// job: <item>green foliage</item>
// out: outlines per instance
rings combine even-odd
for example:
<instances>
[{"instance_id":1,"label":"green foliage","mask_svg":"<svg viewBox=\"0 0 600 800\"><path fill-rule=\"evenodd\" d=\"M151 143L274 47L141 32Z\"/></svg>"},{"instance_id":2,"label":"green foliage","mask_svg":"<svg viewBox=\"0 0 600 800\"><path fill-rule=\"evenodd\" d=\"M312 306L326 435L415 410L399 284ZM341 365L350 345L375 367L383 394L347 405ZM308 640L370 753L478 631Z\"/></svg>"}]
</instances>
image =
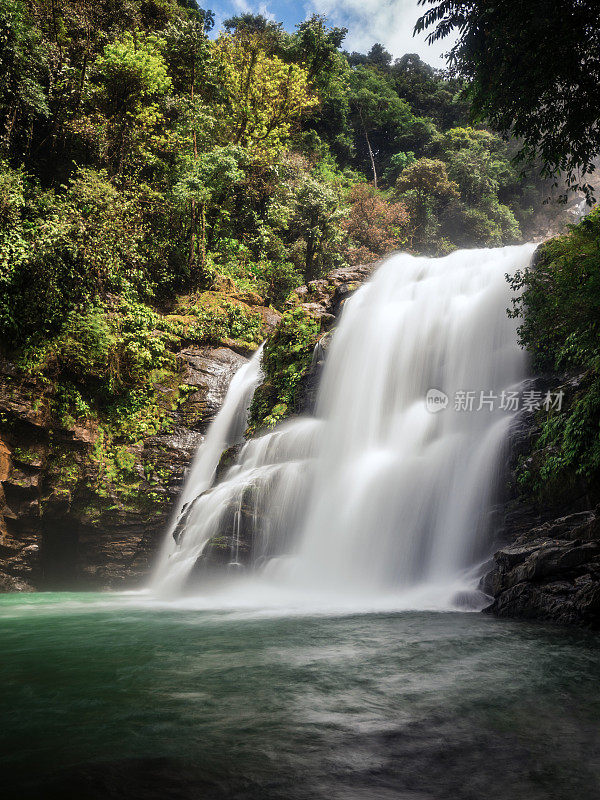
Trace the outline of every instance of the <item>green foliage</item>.
<instances>
[{"instance_id":1,"label":"green foliage","mask_svg":"<svg viewBox=\"0 0 600 800\"><path fill-rule=\"evenodd\" d=\"M161 53L161 41L152 35L133 37L132 33L126 32L119 41L106 45L102 54L96 60L95 65L97 89L96 100L108 117L119 117L123 115L136 115L141 113L144 101L165 95L171 87L171 80L167 73L167 68Z\"/></svg>"},{"instance_id":2,"label":"green foliage","mask_svg":"<svg viewBox=\"0 0 600 800\"><path fill-rule=\"evenodd\" d=\"M27 129L38 120L42 120L48 116L50 111L43 85L47 68L45 55L41 46L40 37L29 16L26 3L19 0L0 0L0 132L0 153L10 151L11 147L22 152L26 147L29 136Z\"/></svg>"},{"instance_id":3,"label":"green foliage","mask_svg":"<svg viewBox=\"0 0 600 800\"><path fill-rule=\"evenodd\" d=\"M37 370L42 369L62 381L71 382L90 394L103 399L117 396L130 388L145 385L149 373L169 366L173 360L166 347L168 332L157 314L144 305L122 299L116 309L111 310L104 307L93 308L84 313L72 312L67 319L64 329L59 336L47 343L42 360L37 363Z\"/></svg>"},{"instance_id":4,"label":"green foliage","mask_svg":"<svg viewBox=\"0 0 600 800\"><path fill-rule=\"evenodd\" d=\"M166 59L168 63L175 87L179 91L193 95L194 91L201 90L210 76L210 61L211 55L207 32L212 26L212 18L207 19L205 14L181 18L176 18L164 31L165 46L164 50Z\"/></svg>"},{"instance_id":5,"label":"green foliage","mask_svg":"<svg viewBox=\"0 0 600 800\"><path fill-rule=\"evenodd\" d=\"M244 31L236 35L221 35L215 45L214 53L218 80L218 90L221 100L216 109L224 141L267 152L281 149L289 136L292 126L304 112L317 104L317 98L309 83L307 71L301 65L289 64L262 48L262 34Z\"/></svg>"},{"instance_id":6,"label":"green foliage","mask_svg":"<svg viewBox=\"0 0 600 800\"><path fill-rule=\"evenodd\" d=\"M117 367L114 356L117 344L117 337L109 322L103 309L89 311L85 316L77 314L71 315L64 331L56 345L55 354L61 369L73 375L76 379L85 381L93 378L109 381L109 386L113 384Z\"/></svg>"},{"instance_id":7,"label":"green foliage","mask_svg":"<svg viewBox=\"0 0 600 800\"><path fill-rule=\"evenodd\" d=\"M193 324L189 327L180 329L180 333L195 340L216 343L224 339L238 339L249 343L259 344L262 339L262 319L259 313L254 312L243 302L233 300L214 292L206 292L194 297L189 301L181 301L177 309L183 317L193 317Z\"/></svg>"},{"instance_id":8,"label":"green foliage","mask_svg":"<svg viewBox=\"0 0 600 800\"><path fill-rule=\"evenodd\" d=\"M62 327L71 310L94 302L108 292L132 292L140 296L151 296L154 290L152 267L146 247L148 232L140 213L139 193L120 192L109 182L105 173L82 169L62 195L41 191L21 173L8 170L3 173L0 181L6 191L0 218L0 285L4 286L0 298L0 332L16 344L53 334Z\"/></svg>"},{"instance_id":9,"label":"green foliage","mask_svg":"<svg viewBox=\"0 0 600 800\"><path fill-rule=\"evenodd\" d=\"M278 308L283 307L291 292L302 284L302 275L290 261L269 261L264 264L261 271L263 290L267 301Z\"/></svg>"},{"instance_id":10,"label":"green foliage","mask_svg":"<svg viewBox=\"0 0 600 800\"><path fill-rule=\"evenodd\" d=\"M500 200L500 192L518 183L505 143L489 131L460 127L450 129L442 135L437 135L427 149L438 158L423 158L408 164L401 172L396 182L396 194L409 207L414 225L413 247L434 253L444 251L449 243L454 246L497 246L518 241L521 237L521 229L513 211Z\"/></svg>"},{"instance_id":11,"label":"green foliage","mask_svg":"<svg viewBox=\"0 0 600 800\"><path fill-rule=\"evenodd\" d=\"M339 196L334 187L309 175L301 184L297 193L294 212L291 219L293 230L301 235L296 242L296 249L293 257L298 261L298 247L301 247L299 260L304 266L304 279L308 282L339 263L340 223L344 214L340 209Z\"/></svg>"},{"instance_id":12,"label":"green foliage","mask_svg":"<svg viewBox=\"0 0 600 800\"><path fill-rule=\"evenodd\" d=\"M562 483L576 479L595 480L600 468L600 272L600 213L594 210L566 235L549 241L541 246L534 264L529 270L516 273L511 282L514 290L520 293L514 304L513 314L523 319L519 328L520 341L532 354L535 368L540 372L551 371L578 376L577 380L564 383L565 399L562 410L545 411L541 420L542 432L536 447L540 454L526 484L530 489L550 495Z\"/></svg>"},{"instance_id":13,"label":"green foliage","mask_svg":"<svg viewBox=\"0 0 600 800\"><path fill-rule=\"evenodd\" d=\"M357 154L357 165L366 173L370 168L375 185L379 175L388 167L390 158L399 150L421 150L429 141L435 127L415 116L406 101L399 97L388 80L378 72L362 67L358 67L350 74L350 104L355 132L354 148Z\"/></svg>"},{"instance_id":14,"label":"green foliage","mask_svg":"<svg viewBox=\"0 0 600 800\"><path fill-rule=\"evenodd\" d=\"M301 307L285 313L275 333L266 343L262 360L264 382L255 393L250 412L249 431L254 432L264 427L272 427L294 411L302 378L310 365L314 348L320 334L320 323L309 317Z\"/></svg>"},{"instance_id":15,"label":"green foliage","mask_svg":"<svg viewBox=\"0 0 600 800\"><path fill-rule=\"evenodd\" d=\"M459 196L458 185L449 179L445 162L438 159L421 158L406 168L398 178L395 189L396 195L408 208L413 225L413 244L417 249L433 252L437 249L440 240L441 218L452 200Z\"/></svg>"},{"instance_id":16,"label":"green foliage","mask_svg":"<svg viewBox=\"0 0 600 800\"><path fill-rule=\"evenodd\" d=\"M407 100L415 114L432 120L438 129L444 131L456 126L464 125L469 119L469 107L467 101L461 95L462 81L442 76L415 54L406 54L394 62L390 69L391 76L395 89L399 95Z\"/></svg>"},{"instance_id":17,"label":"green foliage","mask_svg":"<svg viewBox=\"0 0 600 800\"><path fill-rule=\"evenodd\" d=\"M245 152L241 147L233 145L219 147L196 158L190 159L182 176L174 188L174 194L183 201L194 200L205 205L214 200L224 200L234 187L243 180L245 174L241 168L245 158Z\"/></svg>"},{"instance_id":18,"label":"green foliage","mask_svg":"<svg viewBox=\"0 0 600 800\"><path fill-rule=\"evenodd\" d=\"M595 209L577 225L572 227L567 235L550 240L540 247L532 268L522 272L517 272L512 280L512 287L521 294L515 304L514 314L524 319L518 331L522 341L533 352L535 368L539 370L584 369L598 369L598 328L600 321L600 213Z\"/></svg>"},{"instance_id":19,"label":"green foliage","mask_svg":"<svg viewBox=\"0 0 600 800\"><path fill-rule=\"evenodd\" d=\"M143 161L149 158L152 137L157 135L163 118L158 101L168 93L172 84L162 52L163 42L154 35L134 36L127 31L120 40L106 45L103 52L96 60L94 67L94 82L93 103L100 113L98 121L102 131L101 147L104 159L115 172L123 171L127 157Z\"/></svg>"},{"instance_id":20,"label":"green foliage","mask_svg":"<svg viewBox=\"0 0 600 800\"><path fill-rule=\"evenodd\" d=\"M408 152L400 152L395 154L390 157L388 167L385 171L383 176L386 183L393 185L396 181L402 171L416 161L414 152L410 151Z\"/></svg>"},{"instance_id":21,"label":"green foliage","mask_svg":"<svg viewBox=\"0 0 600 800\"><path fill-rule=\"evenodd\" d=\"M167 303L176 291L210 288L217 274L228 274L244 289L257 291L280 308L291 288L341 264L347 220L358 212L349 189L371 177L385 185L406 184L416 162L433 158L444 163L449 182L457 183L461 197L451 205L413 185L402 200L413 216L407 235L391 235L395 197L377 195L382 203L391 202L387 223L376 223L378 246L368 246L365 225L353 244L378 257L405 241L414 248L439 253L449 244L502 244L520 235L516 220L526 219L538 196L534 185L521 194L507 154L492 134L463 126L465 103L457 97L461 85L436 73L412 55L393 62L379 45L367 55L346 57L340 50L346 32L314 14L290 34L262 17L245 14L230 21L217 41L208 40L213 15L173 0L132 1L116 10L108 0L83 6L73 0L58 5L2 0L4 78L0 82L0 111L5 122L7 159L0 181L6 193L0 243L1 280L6 296L0 297L0 331L17 344L57 334L72 310L99 305L110 294L128 293L147 302Z\"/></svg>"}]
</instances>

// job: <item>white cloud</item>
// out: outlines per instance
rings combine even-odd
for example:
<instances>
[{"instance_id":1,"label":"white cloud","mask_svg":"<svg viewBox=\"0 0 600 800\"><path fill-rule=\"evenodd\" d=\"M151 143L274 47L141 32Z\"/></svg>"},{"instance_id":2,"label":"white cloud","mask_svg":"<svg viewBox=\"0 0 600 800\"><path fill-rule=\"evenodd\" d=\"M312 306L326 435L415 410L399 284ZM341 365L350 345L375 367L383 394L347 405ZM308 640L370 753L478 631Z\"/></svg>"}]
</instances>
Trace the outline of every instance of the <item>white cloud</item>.
<instances>
[{"instance_id":1,"label":"white cloud","mask_svg":"<svg viewBox=\"0 0 600 800\"><path fill-rule=\"evenodd\" d=\"M258 13L270 21L275 21L275 17L273 13L269 11L266 3L261 3L258 7Z\"/></svg>"},{"instance_id":2,"label":"white cloud","mask_svg":"<svg viewBox=\"0 0 600 800\"><path fill-rule=\"evenodd\" d=\"M375 42L381 42L395 58L415 51L425 61L436 67L445 67L445 62L441 55L450 49L453 42L449 39L428 46L424 34L413 37L414 24L425 9L417 5L417 0L307 0L305 7L309 15L315 12L327 16L329 23L346 27L350 30L343 47L350 51L367 52Z\"/></svg>"},{"instance_id":3,"label":"white cloud","mask_svg":"<svg viewBox=\"0 0 600 800\"><path fill-rule=\"evenodd\" d=\"M253 10L246 0L233 0L233 4L235 7L235 9L241 13L249 13Z\"/></svg>"}]
</instances>

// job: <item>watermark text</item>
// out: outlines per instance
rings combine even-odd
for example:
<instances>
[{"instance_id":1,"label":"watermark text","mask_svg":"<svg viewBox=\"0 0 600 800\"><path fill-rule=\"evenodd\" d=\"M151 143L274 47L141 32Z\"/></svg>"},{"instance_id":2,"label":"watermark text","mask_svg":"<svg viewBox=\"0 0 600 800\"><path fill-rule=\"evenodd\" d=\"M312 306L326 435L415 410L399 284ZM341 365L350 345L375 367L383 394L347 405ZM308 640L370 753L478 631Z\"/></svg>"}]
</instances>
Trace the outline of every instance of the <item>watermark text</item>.
<instances>
[{"instance_id":1,"label":"watermark text","mask_svg":"<svg viewBox=\"0 0 600 800\"><path fill-rule=\"evenodd\" d=\"M526 411L532 412L542 409L549 411L553 410L561 411L564 394L562 390L557 392L525 391L503 391L499 393L483 390L479 391L457 390L452 397L441 390L436 388L432 388L427 391L425 401L427 410L432 413L437 413L449 407L458 412L470 412L475 411L492 412L497 410L509 412Z\"/></svg>"}]
</instances>

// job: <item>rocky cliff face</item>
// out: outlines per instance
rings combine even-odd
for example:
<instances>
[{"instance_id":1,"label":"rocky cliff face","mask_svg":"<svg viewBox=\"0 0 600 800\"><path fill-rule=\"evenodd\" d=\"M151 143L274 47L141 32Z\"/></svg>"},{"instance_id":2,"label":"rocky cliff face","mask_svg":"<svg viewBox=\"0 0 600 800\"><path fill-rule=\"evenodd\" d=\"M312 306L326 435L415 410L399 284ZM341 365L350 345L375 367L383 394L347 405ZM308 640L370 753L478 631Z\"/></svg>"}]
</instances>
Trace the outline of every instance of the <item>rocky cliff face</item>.
<instances>
[{"instance_id":1,"label":"rocky cliff face","mask_svg":"<svg viewBox=\"0 0 600 800\"><path fill-rule=\"evenodd\" d=\"M177 379L156 387L166 407L166 421L161 430L118 453L127 460L127 473L112 474L98 451L100 433L94 423L65 427L51 411L51 399L45 386L22 378L8 361L0 362L0 587L6 590L134 586L147 574L192 455L221 405L233 374L247 358L229 347L187 347L176 353ZM183 395L177 390L185 386Z\"/></svg>"},{"instance_id":2,"label":"rocky cliff face","mask_svg":"<svg viewBox=\"0 0 600 800\"><path fill-rule=\"evenodd\" d=\"M309 315L321 322L322 335L316 347L311 367L302 378L297 405L293 412L299 414L313 414L322 369L326 352L330 339L330 332L339 317L345 302L359 287L369 279L380 262L368 264L336 269L322 279L315 280L295 291L296 299Z\"/></svg>"}]
</instances>

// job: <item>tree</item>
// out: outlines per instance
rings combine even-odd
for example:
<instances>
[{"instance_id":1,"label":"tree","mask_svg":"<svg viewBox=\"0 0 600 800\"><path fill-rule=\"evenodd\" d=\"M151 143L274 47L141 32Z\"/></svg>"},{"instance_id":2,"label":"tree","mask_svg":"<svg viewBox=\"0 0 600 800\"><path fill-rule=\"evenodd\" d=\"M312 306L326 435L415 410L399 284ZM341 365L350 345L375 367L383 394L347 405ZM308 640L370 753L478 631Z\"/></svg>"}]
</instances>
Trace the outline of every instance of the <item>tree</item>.
<instances>
[{"instance_id":1,"label":"tree","mask_svg":"<svg viewBox=\"0 0 600 800\"><path fill-rule=\"evenodd\" d=\"M597 0L566 0L550 3L545 0L531 0L526 4L510 0L418 0L423 5L432 5L418 21L415 30L419 32L433 27L428 40L435 41L457 32L459 38L449 54L449 62L455 73L469 80L468 90L475 118L488 120L495 130L521 138L520 158L531 160L539 156L545 176L565 175L568 188L585 190L589 204L596 201L588 178L594 170L594 160L600 152L600 18Z\"/></svg>"},{"instance_id":2,"label":"tree","mask_svg":"<svg viewBox=\"0 0 600 800\"><path fill-rule=\"evenodd\" d=\"M217 115L220 120L224 141L251 149L276 152L283 146L302 114L317 104L318 98L309 85L307 71L296 64L286 64L279 56L270 55L263 49L261 34L243 34L236 35L221 35L215 45L214 52L219 80L220 100L220 109Z\"/></svg>"},{"instance_id":3,"label":"tree","mask_svg":"<svg viewBox=\"0 0 600 800\"><path fill-rule=\"evenodd\" d=\"M394 184L397 179L404 169L415 161L415 155L413 151L404 152L403 150L391 156L389 160L389 165L385 172L383 177L388 185Z\"/></svg>"},{"instance_id":4,"label":"tree","mask_svg":"<svg viewBox=\"0 0 600 800\"><path fill-rule=\"evenodd\" d=\"M374 186L377 187L380 168L379 163L398 150L399 136L409 130L416 120L407 103L398 97L386 79L375 71L362 67L357 67L350 74L350 104L352 111L352 119L357 135L357 150L359 155L366 150L371 168Z\"/></svg>"},{"instance_id":5,"label":"tree","mask_svg":"<svg viewBox=\"0 0 600 800\"><path fill-rule=\"evenodd\" d=\"M187 160L183 167L181 176L174 189L176 197L190 207L189 266L190 273L196 286L200 285L205 278L204 271L206 256L206 213L211 204L220 206L234 187L244 179L244 173L240 166L247 156L239 146L215 147L213 150Z\"/></svg>"},{"instance_id":6,"label":"tree","mask_svg":"<svg viewBox=\"0 0 600 800\"><path fill-rule=\"evenodd\" d=\"M436 249L435 238L439 230L439 215L451 201L459 196L459 186L449 179L445 163L436 159L421 158L405 169L396 182L396 193L399 199L405 203L409 210L414 229L413 244L418 247L425 247L432 251Z\"/></svg>"},{"instance_id":7,"label":"tree","mask_svg":"<svg viewBox=\"0 0 600 800\"><path fill-rule=\"evenodd\" d=\"M164 35L166 47L166 57L174 83L175 88L188 93L193 103L199 80L206 81L206 65L210 58L210 48L207 34L212 26L212 17L206 20L205 16L196 15L185 18L175 19L166 29Z\"/></svg>"},{"instance_id":8,"label":"tree","mask_svg":"<svg viewBox=\"0 0 600 800\"><path fill-rule=\"evenodd\" d=\"M328 267L334 266L336 255L334 247L339 243L340 228L339 224L343 215L340 205L339 197L333 188L313 177L306 177L297 195L295 212L291 221L291 229L302 238L304 259L303 272L306 283L313 280Z\"/></svg>"},{"instance_id":9,"label":"tree","mask_svg":"<svg viewBox=\"0 0 600 800\"><path fill-rule=\"evenodd\" d=\"M499 201L500 187L517 183L517 176L509 157L506 145L498 136L488 131L469 128L452 128L436 143L447 165L448 176L459 186L460 199L453 203L445 220L445 234L458 246L478 245L483 246L496 246L517 241L521 232L518 224L511 210Z\"/></svg>"},{"instance_id":10,"label":"tree","mask_svg":"<svg viewBox=\"0 0 600 800\"><path fill-rule=\"evenodd\" d=\"M418 54L407 54L396 60L390 70L390 76L397 94L407 101L416 115L431 118L440 129L445 130L456 125L465 124L468 120L468 104L460 93L463 81L449 78L442 73L435 70L421 59Z\"/></svg>"},{"instance_id":11,"label":"tree","mask_svg":"<svg viewBox=\"0 0 600 800\"><path fill-rule=\"evenodd\" d=\"M129 290L130 294L144 294L148 286L141 246L145 234L140 205L132 194L119 192L108 180L106 173L81 169L71 184L62 195L41 191L39 186L25 181L22 173L3 172L0 189L7 191L8 201L0 211L0 335L14 341L53 334L62 327L69 312L99 299L107 293Z\"/></svg>"},{"instance_id":12,"label":"tree","mask_svg":"<svg viewBox=\"0 0 600 800\"><path fill-rule=\"evenodd\" d=\"M321 92L326 91L339 72L343 61L339 49L347 33L347 29L337 27L327 28L325 17L314 14L297 26L297 30L292 39L290 54L297 62L304 64L307 68L309 82L316 84Z\"/></svg>"},{"instance_id":13,"label":"tree","mask_svg":"<svg viewBox=\"0 0 600 800\"><path fill-rule=\"evenodd\" d=\"M250 12L245 12L226 19L223 24L224 29L230 34L246 34L252 36L260 34L264 43L270 40L274 43L281 41L283 25L268 19L263 14L254 14Z\"/></svg>"},{"instance_id":14,"label":"tree","mask_svg":"<svg viewBox=\"0 0 600 800\"><path fill-rule=\"evenodd\" d=\"M340 27L327 28L325 17L313 15L297 26L297 31L291 38L291 44L287 52L287 58L306 67L309 84L318 92L319 105L308 112L304 125L313 150L318 150L329 146L342 161L348 161L353 149L352 133L349 121L350 109L348 93L349 64L339 50L348 30Z\"/></svg>"},{"instance_id":15,"label":"tree","mask_svg":"<svg viewBox=\"0 0 600 800\"><path fill-rule=\"evenodd\" d=\"M49 116L49 109L46 93L43 85L46 67L44 55L40 43L40 38L33 28L24 3L17 0L0 0L0 149L8 152L21 132L21 151L27 147L27 141L22 135L37 120Z\"/></svg>"},{"instance_id":16,"label":"tree","mask_svg":"<svg viewBox=\"0 0 600 800\"><path fill-rule=\"evenodd\" d=\"M469 128L452 128L440 139L438 145L447 164L448 176L459 185L463 202L476 206L483 206L492 199L496 199L501 182L507 183L515 176L507 155L505 145L499 137L488 131Z\"/></svg>"},{"instance_id":17,"label":"tree","mask_svg":"<svg viewBox=\"0 0 600 800\"><path fill-rule=\"evenodd\" d=\"M343 225L351 240L347 253L350 263L356 264L373 261L399 249L407 243L410 221L408 210L404 204L388 202L382 193L377 191L373 186L364 183L353 186L349 193L350 210L348 218Z\"/></svg>"},{"instance_id":18,"label":"tree","mask_svg":"<svg viewBox=\"0 0 600 800\"><path fill-rule=\"evenodd\" d=\"M268 54L284 58L289 48L291 37L283 28L283 24L268 19L263 15L250 12L244 12L226 19L223 24L223 28L226 33L240 39L249 38Z\"/></svg>"},{"instance_id":19,"label":"tree","mask_svg":"<svg viewBox=\"0 0 600 800\"><path fill-rule=\"evenodd\" d=\"M106 159L115 172L122 172L124 165L125 157L132 148L134 135L137 129L143 137L151 132L160 122L162 118L157 101L171 89L171 82L161 50L161 42L153 35L139 35L134 38L132 34L126 32L120 40L105 46L103 54L97 58L94 66L96 89L94 96L97 107L108 121L105 126L106 146Z\"/></svg>"},{"instance_id":20,"label":"tree","mask_svg":"<svg viewBox=\"0 0 600 800\"><path fill-rule=\"evenodd\" d=\"M392 62L392 56L384 47L381 43L375 43L367 55L367 63L377 67L388 68Z\"/></svg>"}]
</instances>

